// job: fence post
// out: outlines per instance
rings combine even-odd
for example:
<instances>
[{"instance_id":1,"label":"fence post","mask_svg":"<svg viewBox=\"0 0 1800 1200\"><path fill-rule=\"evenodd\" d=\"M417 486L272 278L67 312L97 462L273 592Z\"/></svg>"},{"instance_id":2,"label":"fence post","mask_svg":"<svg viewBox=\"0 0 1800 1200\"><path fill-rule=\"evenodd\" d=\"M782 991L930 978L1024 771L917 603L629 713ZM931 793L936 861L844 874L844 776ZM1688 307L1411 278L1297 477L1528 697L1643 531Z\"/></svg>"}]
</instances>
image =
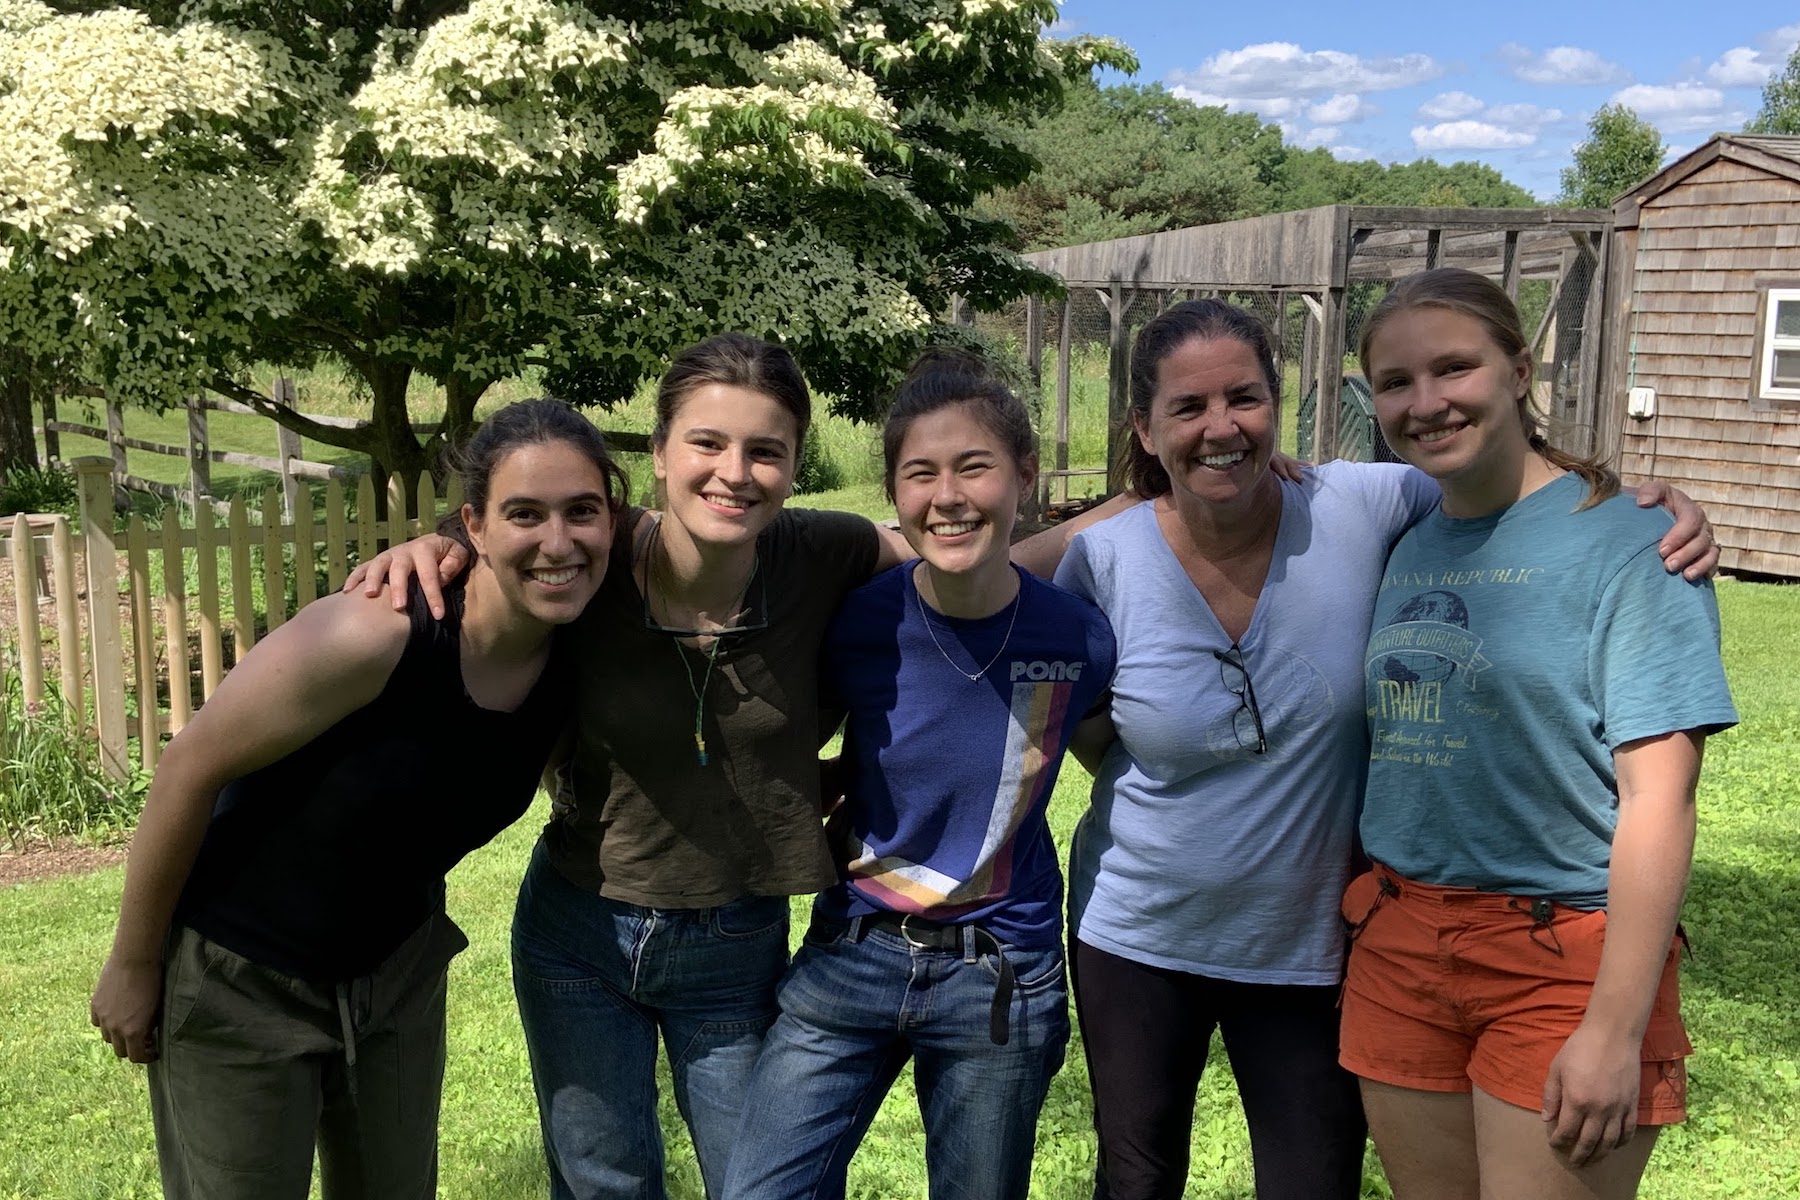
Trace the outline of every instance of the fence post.
<instances>
[{"instance_id":1,"label":"fence post","mask_svg":"<svg viewBox=\"0 0 1800 1200\"><path fill-rule=\"evenodd\" d=\"M43 432L43 440L47 465L60 461L60 432L56 427L58 419L55 394L53 390L47 387L42 394Z\"/></svg>"},{"instance_id":2,"label":"fence post","mask_svg":"<svg viewBox=\"0 0 1800 1200\"><path fill-rule=\"evenodd\" d=\"M191 507L197 512L202 503L210 496L210 449L207 411L201 396L195 394L187 397L189 488Z\"/></svg>"},{"instance_id":3,"label":"fence post","mask_svg":"<svg viewBox=\"0 0 1800 1200\"><path fill-rule=\"evenodd\" d=\"M11 562L13 571L18 632L19 667L22 680L22 698L27 705L35 705L42 699L43 687L42 645L35 582L37 576L33 534L27 514L19 513L11 521Z\"/></svg>"},{"instance_id":4,"label":"fence post","mask_svg":"<svg viewBox=\"0 0 1800 1200\"><path fill-rule=\"evenodd\" d=\"M286 621L286 574L283 550L282 523L276 484L265 485L262 495L262 542L264 561L264 582L266 617L265 630L272 633Z\"/></svg>"},{"instance_id":5,"label":"fence post","mask_svg":"<svg viewBox=\"0 0 1800 1200\"><path fill-rule=\"evenodd\" d=\"M160 714L157 692L155 631L149 584L148 532L142 514L134 513L129 517L127 539L127 557L131 583L131 605L136 691L138 705L139 761L146 772L154 772L160 753Z\"/></svg>"},{"instance_id":6,"label":"fence post","mask_svg":"<svg viewBox=\"0 0 1800 1200\"><path fill-rule=\"evenodd\" d=\"M79 507L83 536L92 655L96 724L103 768L117 780L129 778L122 650L119 625L117 544L113 528L112 460L96 457L80 457L72 462L79 484Z\"/></svg>"},{"instance_id":7,"label":"fence post","mask_svg":"<svg viewBox=\"0 0 1800 1200\"><path fill-rule=\"evenodd\" d=\"M221 629L220 595L218 579L218 544L215 529L215 516L211 503L197 507L194 514L198 577L197 582L198 626L202 659L202 702L210 699L223 676Z\"/></svg>"},{"instance_id":8,"label":"fence post","mask_svg":"<svg viewBox=\"0 0 1800 1200\"><path fill-rule=\"evenodd\" d=\"M1129 400L1129 346L1125 312L1136 296L1136 288L1128 295L1123 291L1121 279L1115 277L1110 283L1107 305L1109 316L1109 353L1107 427L1106 494L1115 495L1124 491L1127 485L1122 458L1116 451L1123 437Z\"/></svg>"},{"instance_id":9,"label":"fence post","mask_svg":"<svg viewBox=\"0 0 1800 1200\"><path fill-rule=\"evenodd\" d=\"M299 434L278 423L276 427L277 448L276 455L279 464L285 519L292 521L299 502L300 480L292 474L290 460L303 458L302 442ZM295 406L297 394L293 380L284 376L276 379L273 386L272 399L276 405L290 409Z\"/></svg>"},{"instance_id":10,"label":"fence post","mask_svg":"<svg viewBox=\"0 0 1800 1200\"><path fill-rule=\"evenodd\" d=\"M185 561L178 507L172 503L166 503L162 512L160 535L164 582L163 608L169 683L169 733L177 735L191 718L191 667L187 647Z\"/></svg>"},{"instance_id":11,"label":"fence post","mask_svg":"<svg viewBox=\"0 0 1800 1200\"><path fill-rule=\"evenodd\" d=\"M73 538L68 517L58 514L52 525L52 561L55 585L59 654L64 706L75 728L81 728L84 707L82 653L77 606L79 602L75 583Z\"/></svg>"},{"instance_id":12,"label":"fence post","mask_svg":"<svg viewBox=\"0 0 1800 1200\"><path fill-rule=\"evenodd\" d=\"M124 421L122 408L116 400L108 399L106 403L106 423L113 481L114 507L122 510L128 506L129 500L124 481L128 473L126 449L123 443L124 431Z\"/></svg>"}]
</instances>

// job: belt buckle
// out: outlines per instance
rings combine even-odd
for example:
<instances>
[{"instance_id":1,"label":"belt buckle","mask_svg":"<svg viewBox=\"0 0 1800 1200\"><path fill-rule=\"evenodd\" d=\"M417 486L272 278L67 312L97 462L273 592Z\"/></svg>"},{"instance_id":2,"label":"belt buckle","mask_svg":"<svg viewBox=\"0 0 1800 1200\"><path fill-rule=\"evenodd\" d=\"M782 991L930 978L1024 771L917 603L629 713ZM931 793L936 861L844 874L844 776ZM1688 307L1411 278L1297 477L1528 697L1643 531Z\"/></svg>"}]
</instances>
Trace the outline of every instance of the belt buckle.
<instances>
[{"instance_id":1,"label":"belt buckle","mask_svg":"<svg viewBox=\"0 0 1800 1200\"><path fill-rule=\"evenodd\" d=\"M910 913L902 914L900 925L900 931L905 942L911 947L917 949L932 949L929 944L915 940L909 929L909 921L918 914Z\"/></svg>"}]
</instances>

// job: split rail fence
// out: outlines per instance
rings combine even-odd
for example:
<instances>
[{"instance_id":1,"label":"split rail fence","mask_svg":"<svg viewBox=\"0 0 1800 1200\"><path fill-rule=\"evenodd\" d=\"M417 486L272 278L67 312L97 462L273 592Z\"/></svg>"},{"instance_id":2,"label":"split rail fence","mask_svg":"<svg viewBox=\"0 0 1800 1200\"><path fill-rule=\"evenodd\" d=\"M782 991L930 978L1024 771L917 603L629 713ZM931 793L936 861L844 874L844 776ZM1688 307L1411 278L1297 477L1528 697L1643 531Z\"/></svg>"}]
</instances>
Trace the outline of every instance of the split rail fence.
<instances>
[{"instance_id":1,"label":"split rail fence","mask_svg":"<svg viewBox=\"0 0 1800 1200\"><path fill-rule=\"evenodd\" d=\"M46 458L53 463L62 461L60 434L79 434L107 444L115 499L123 507L128 491L144 492L197 509L202 500L211 500L222 513L224 505L212 497L211 467L216 464L251 468L277 475L285 514L292 520L307 480L341 480L353 484L364 472L357 468L305 460L301 436L248 405L210 396L189 396L186 405L188 443L183 447L130 436L125 431L126 409L99 389L83 388L67 393L66 398L103 404L105 427L60 419L56 394L44 395L42 431ZM275 455L269 456L213 448L207 418L211 411L262 417L274 425ZM188 467L186 487L132 475L127 468L127 450L184 459ZM274 380L270 397L275 406L293 409L297 395L294 381L285 377ZM351 429L365 423L359 419L316 414L300 414L317 424ZM418 423L415 429L434 430L436 423Z\"/></svg>"},{"instance_id":2,"label":"split rail fence","mask_svg":"<svg viewBox=\"0 0 1800 1200\"><path fill-rule=\"evenodd\" d=\"M154 526L140 514L130 515L123 536L114 531L114 460L88 456L71 461L79 486L81 533L77 538L66 516L16 515L0 528L0 551L10 560L15 588L17 663L26 704L42 702L50 670L41 606L53 606L55 670L65 702L78 727L92 729L105 770L117 778L156 767L163 735L175 735L214 692L229 665L316 597L339 589L353 564L433 527L440 516L461 506L460 484L453 479L440 498L428 473L418 481L416 517L408 519L400 480L390 480L386 521L377 521L374 483L366 475L356 482L353 509L341 478L328 479L322 524L309 503L294 504L285 516L281 486L268 484L255 507L237 494L219 517L211 504L165 506Z\"/></svg>"}]
</instances>

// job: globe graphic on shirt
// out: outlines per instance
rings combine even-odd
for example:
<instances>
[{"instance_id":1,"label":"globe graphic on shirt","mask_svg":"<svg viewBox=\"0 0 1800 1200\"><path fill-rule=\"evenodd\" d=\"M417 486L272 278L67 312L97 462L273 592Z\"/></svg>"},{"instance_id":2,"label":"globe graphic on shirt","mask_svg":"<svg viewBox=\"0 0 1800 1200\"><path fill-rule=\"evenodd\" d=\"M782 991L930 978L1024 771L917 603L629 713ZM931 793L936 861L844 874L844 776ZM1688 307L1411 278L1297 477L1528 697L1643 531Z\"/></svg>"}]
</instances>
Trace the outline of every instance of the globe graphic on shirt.
<instances>
[{"instance_id":1,"label":"globe graphic on shirt","mask_svg":"<svg viewBox=\"0 0 1800 1200\"><path fill-rule=\"evenodd\" d=\"M1457 664L1448 656L1429 650L1400 650L1391 651L1374 662L1374 670L1380 678L1396 682L1430 682L1446 680L1456 672ZM1454 626L1464 630L1469 629L1469 613L1465 601L1455 592L1434 590L1418 594L1407 600L1388 623L1388 627L1417 623Z\"/></svg>"}]
</instances>

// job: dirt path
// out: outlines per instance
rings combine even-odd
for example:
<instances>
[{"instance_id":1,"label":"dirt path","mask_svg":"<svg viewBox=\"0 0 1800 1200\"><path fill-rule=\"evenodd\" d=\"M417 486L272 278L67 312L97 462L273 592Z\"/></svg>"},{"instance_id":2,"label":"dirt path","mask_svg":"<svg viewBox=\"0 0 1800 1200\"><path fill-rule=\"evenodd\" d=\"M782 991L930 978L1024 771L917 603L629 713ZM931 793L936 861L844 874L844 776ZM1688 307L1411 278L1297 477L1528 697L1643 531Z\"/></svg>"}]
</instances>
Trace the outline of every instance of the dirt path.
<instances>
[{"instance_id":1,"label":"dirt path","mask_svg":"<svg viewBox=\"0 0 1800 1200\"><path fill-rule=\"evenodd\" d=\"M0 852L0 888L75 874L88 873L125 861L125 846L92 846L60 843L26 850Z\"/></svg>"}]
</instances>

